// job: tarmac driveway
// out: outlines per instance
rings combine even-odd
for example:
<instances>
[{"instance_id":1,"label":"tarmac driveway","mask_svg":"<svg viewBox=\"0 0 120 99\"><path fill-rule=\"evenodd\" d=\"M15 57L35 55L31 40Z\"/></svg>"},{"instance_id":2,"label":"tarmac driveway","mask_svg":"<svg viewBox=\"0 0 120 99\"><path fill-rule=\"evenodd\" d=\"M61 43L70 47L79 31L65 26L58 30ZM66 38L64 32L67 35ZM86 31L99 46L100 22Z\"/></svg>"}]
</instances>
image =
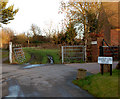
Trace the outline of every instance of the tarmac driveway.
<instances>
[{"instance_id":1,"label":"tarmac driveway","mask_svg":"<svg viewBox=\"0 0 120 99\"><path fill-rule=\"evenodd\" d=\"M38 67L27 69L23 69L21 66L17 65L3 65L3 75L2 73L3 81L3 86L6 81L8 86L3 89L3 95L9 97L93 97L92 95L73 84L72 85L72 80L75 79L76 79L77 71L78 68L83 68L87 69L88 72L87 75L91 75L92 72L93 73L98 73L99 71L99 65L96 63L92 63L88 64L75 64L57 65L50 65ZM117 63L114 63L113 69L114 68ZM8 68L12 67L11 68L11 69ZM5 90L9 89L8 90L8 91ZM90 71L91 73L89 73Z\"/></svg>"}]
</instances>

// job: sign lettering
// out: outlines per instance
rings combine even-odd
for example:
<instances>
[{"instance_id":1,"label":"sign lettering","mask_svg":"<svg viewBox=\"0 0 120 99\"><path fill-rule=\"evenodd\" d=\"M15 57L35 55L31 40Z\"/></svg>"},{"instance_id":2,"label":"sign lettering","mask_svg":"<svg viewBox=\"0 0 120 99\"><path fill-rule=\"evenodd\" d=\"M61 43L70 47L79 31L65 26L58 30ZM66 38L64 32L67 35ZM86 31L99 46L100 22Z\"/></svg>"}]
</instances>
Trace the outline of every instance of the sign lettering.
<instances>
[{"instance_id":1,"label":"sign lettering","mask_svg":"<svg viewBox=\"0 0 120 99\"><path fill-rule=\"evenodd\" d=\"M112 64L113 62L113 58L111 57L98 57L98 63L101 64Z\"/></svg>"}]
</instances>

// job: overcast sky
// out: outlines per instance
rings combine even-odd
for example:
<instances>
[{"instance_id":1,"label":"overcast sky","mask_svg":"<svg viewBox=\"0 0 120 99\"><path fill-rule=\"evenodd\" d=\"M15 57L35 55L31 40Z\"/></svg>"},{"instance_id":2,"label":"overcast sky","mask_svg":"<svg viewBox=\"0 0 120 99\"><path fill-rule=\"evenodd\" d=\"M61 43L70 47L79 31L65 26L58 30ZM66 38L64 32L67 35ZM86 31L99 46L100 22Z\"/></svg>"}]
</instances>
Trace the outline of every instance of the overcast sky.
<instances>
[{"instance_id":1,"label":"overcast sky","mask_svg":"<svg viewBox=\"0 0 120 99\"><path fill-rule=\"evenodd\" d=\"M11 23L7 25L3 25L4 27L8 27L17 32L17 33L21 33L26 32L30 30L30 26L33 24L35 24L41 28L41 30L48 28L50 27L48 26L52 23L53 28L62 27L59 24L63 18L63 15L58 14L58 10L60 5L60 1L62 0L9 0L7 7L8 6L9 6L13 4L14 4L14 8L19 8L19 12L16 14L15 19L11 21ZM63 1L67 1L69 0L65 0ZM111 0L107 0L109 1Z\"/></svg>"},{"instance_id":2,"label":"overcast sky","mask_svg":"<svg viewBox=\"0 0 120 99\"><path fill-rule=\"evenodd\" d=\"M8 27L19 33L26 32L30 29L31 24L35 24L41 28L41 30L45 28L49 27L49 26L52 22L52 25L55 29L58 25L59 27L59 24L63 18L63 15L58 14L59 4L60 6L60 0L9 0L7 7L8 6L14 4L14 8L19 8L19 12L16 15L14 20L12 20L10 24L6 25L4 25L4 27Z\"/></svg>"}]
</instances>

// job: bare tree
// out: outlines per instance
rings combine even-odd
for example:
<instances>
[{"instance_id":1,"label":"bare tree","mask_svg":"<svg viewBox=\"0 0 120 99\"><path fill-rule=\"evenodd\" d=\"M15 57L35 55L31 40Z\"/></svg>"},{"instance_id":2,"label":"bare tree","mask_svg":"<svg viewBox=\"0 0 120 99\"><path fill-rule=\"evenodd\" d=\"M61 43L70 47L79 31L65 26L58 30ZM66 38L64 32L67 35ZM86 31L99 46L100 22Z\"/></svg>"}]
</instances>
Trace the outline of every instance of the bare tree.
<instances>
[{"instance_id":1,"label":"bare tree","mask_svg":"<svg viewBox=\"0 0 120 99\"><path fill-rule=\"evenodd\" d=\"M66 22L70 21L68 20L75 22L77 26L78 25L80 27L79 30L83 31L84 29L84 37L87 38L88 36L89 31L90 33L90 26L91 28L94 24L92 23L96 23L95 22L98 17L99 12L100 8L100 4L101 6L100 2L79 2L68 0L70 1L66 2L62 1L61 3L60 12L65 14L66 16Z\"/></svg>"}]
</instances>

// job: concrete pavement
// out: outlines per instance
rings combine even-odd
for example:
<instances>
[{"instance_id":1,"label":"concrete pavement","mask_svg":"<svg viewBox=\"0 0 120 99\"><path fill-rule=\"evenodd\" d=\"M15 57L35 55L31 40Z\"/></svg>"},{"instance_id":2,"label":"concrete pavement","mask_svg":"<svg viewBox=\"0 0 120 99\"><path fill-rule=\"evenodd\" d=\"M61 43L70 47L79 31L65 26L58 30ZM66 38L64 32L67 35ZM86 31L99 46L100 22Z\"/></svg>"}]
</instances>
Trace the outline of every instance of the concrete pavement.
<instances>
[{"instance_id":1,"label":"concrete pavement","mask_svg":"<svg viewBox=\"0 0 120 99\"><path fill-rule=\"evenodd\" d=\"M72 85L72 80L75 79L76 79L77 71L78 68L82 68L87 69L87 72L91 72L86 74L89 75L91 74L89 73L93 73L95 74L99 72L100 71L99 66L99 64L95 63L84 63L82 64L70 64L60 65L56 64L54 65L50 65L38 67L28 69L24 69L22 65L22 68L21 65L11 65L3 64L3 75L2 75L5 80L9 79L8 84L9 85L8 89L12 88L18 92L14 95L17 97L23 97L21 96L28 97L93 97L92 95L73 84ZM8 97L9 96L14 92L10 91L12 92L7 93ZM113 67L114 69L117 63L116 61L113 65ZM14 89L14 88L16 88L18 89ZM15 95L17 94L17 96ZM16 86L18 87L15 87Z\"/></svg>"}]
</instances>

